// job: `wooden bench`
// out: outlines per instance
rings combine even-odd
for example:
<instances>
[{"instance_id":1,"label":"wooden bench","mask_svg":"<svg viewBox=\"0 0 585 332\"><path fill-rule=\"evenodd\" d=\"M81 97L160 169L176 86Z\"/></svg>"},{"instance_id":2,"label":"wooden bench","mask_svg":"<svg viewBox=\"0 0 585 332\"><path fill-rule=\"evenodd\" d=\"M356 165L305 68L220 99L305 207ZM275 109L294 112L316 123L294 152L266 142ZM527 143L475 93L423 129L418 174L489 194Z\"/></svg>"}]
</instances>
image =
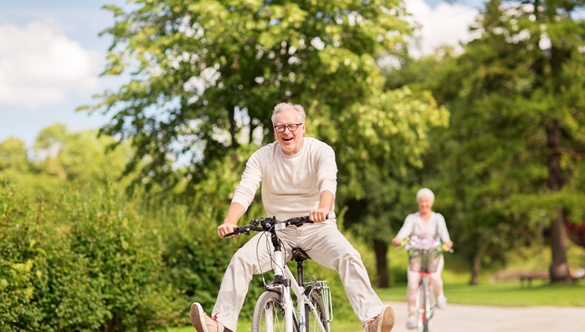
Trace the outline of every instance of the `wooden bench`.
<instances>
[{"instance_id":1,"label":"wooden bench","mask_svg":"<svg viewBox=\"0 0 585 332\"><path fill-rule=\"evenodd\" d=\"M521 286L525 286L528 287L532 286L532 280L544 280L548 281L550 278L548 271L536 270L531 271L519 270L508 270L506 271L501 271L496 273L491 279L493 281L519 280Z\"/></svg>"}]
</instances>

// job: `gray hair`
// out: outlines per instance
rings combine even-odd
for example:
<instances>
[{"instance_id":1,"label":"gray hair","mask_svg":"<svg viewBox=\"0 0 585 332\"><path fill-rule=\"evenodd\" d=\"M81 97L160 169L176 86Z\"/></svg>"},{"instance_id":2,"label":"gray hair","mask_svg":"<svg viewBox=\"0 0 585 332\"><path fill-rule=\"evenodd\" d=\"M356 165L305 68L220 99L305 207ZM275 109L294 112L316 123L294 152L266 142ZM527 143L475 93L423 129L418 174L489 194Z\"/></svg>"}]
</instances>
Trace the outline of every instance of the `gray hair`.
<instances>
[{"instance_id":1,"label":"gray hair","mask_svg":"<svg viewBox=\"0 0 585 332\"><path fill-rule=\"evenodd\" d=\"M427 188L423 188L418 191L416 197L418 202L422 196L426 196L429 197L432 202L434 202L435 197L433 192L429 189Z\"/></svg>"},{"instance_id":2,"label":"gray hair","mask_svg":"<svg viewBox=\"0 0 585 332\"><path fill-rule=\"evenodd\" d=\"M301 105L283 102L278 104L277 104L274 109L271 119L273 124L275 124L276 119L279 113L286 110L292 109L296 111L298 115L299 120L300 124L305 122L305 113L304 109Z\"/></svg>"}]
</instances>

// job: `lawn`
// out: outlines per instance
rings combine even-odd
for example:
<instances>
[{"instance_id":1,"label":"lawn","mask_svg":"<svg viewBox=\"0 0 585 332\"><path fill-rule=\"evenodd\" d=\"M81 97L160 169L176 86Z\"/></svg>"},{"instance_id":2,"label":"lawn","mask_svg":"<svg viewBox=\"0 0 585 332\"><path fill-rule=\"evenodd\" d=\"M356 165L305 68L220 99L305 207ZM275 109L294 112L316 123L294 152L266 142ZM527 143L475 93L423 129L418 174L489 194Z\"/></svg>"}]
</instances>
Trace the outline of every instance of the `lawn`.
<instances>
[{"instance_id":1,"label":"lawn","mask_svg":"<svg viewBox=\"0 0 585 332\"><path fill-rule=\"evenodd\" d=\"M576 306L585 307L585 282L578 283L573 285L558 285L552 286L542 282L534 282L531 287L523 286L517 282L504 282L492 283L486 282L476 286L471 286L464 284L445 284L445 292L450 303L477 305L522 307L533 306ZM353 317L335 317L330 330L337 332L354 332L361 331L361 324ZM386 289L380 289L376 291L383 301L392 302L405 300L405 294L406 290L404 286L397 286ZM249 331L252 323L245 321L239 321L238 331ZM169 332L194 332L192 326L181 328L171 328Z\"/></svg>"},{"instance_id":2,"label":"lawn","mask_svg":"<svg viewBox=\"0 0 585 332\"><path fill-rule=\"evenodd\" d=\"M444 286L446 295L450 303L477 305L504 306L522 307L533 306L585 306L585 283L583 282L572 285L550 285L543 282L534 282L531 287L523 286L522 287L518 281L514 282L504 282L492 283L486 282L476 286L471 286L464 284L447 284ZM393 288L377 290L379 295L383 301L405 301L405 287L391 287Z\"/></svg>"}]
</instances>

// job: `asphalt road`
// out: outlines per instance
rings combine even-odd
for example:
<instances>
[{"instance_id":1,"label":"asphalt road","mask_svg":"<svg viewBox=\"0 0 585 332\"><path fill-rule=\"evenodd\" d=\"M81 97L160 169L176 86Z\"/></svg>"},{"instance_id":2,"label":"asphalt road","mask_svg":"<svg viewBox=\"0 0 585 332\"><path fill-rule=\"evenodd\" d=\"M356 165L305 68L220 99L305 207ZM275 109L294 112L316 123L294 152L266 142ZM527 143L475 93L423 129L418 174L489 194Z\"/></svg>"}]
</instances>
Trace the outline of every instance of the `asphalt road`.
<instances>
[{"instance_id":1,"label":"asphalt road","mask_svg":"<svg viewBox=\"0 0 585 332\"><path fill-rule=\"evenodd\" d=\"M552 332L585 332L585 307L567 307L563 308L551 307L510 308L449 304L446 308L437 312L430 322L430 332L437 332ZM393 306L396 317L396 324L391 332L411 332L416 331L405 329L406 318L406 302L388 302Z\"/></svg>"}]
</instances>

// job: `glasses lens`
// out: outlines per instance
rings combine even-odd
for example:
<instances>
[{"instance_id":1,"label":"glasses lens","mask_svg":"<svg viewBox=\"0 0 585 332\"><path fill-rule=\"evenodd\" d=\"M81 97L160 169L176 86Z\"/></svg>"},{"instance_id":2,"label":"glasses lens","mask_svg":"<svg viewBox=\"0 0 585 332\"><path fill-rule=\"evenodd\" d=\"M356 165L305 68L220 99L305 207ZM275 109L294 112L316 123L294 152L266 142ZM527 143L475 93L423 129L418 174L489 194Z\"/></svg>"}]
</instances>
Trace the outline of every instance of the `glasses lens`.
<instances>
[{"instance_id":1,"label":"glasses lens","mask_svg":"<svg viewBox=\"0 0 585 332\"><path fill-rule=\"evenodd\" d=\"M288 128L290 132L292 132L296 131L301 124L296 124L282 125L278 125L274 126L275 131L279 133L285 132L286 128Z\"/></svg>"}]
</instances>

